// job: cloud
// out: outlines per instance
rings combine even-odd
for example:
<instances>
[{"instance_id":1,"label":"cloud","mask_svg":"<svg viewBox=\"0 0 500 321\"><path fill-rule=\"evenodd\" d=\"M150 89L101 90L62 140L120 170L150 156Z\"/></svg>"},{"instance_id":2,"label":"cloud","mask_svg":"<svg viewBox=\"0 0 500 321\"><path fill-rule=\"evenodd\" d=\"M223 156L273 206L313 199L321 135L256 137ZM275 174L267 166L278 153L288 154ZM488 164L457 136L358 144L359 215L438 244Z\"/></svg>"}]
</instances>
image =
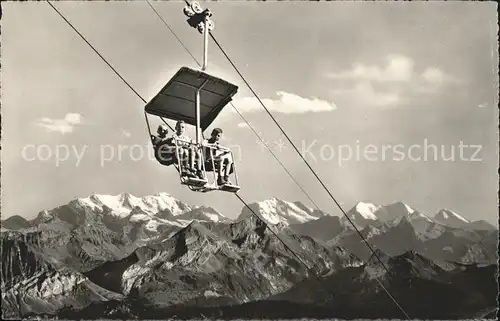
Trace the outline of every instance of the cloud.
<instances>
[{"instance_id":1,"label":"cloud","mask_svg":"<svg viewBox=\"0 0 500 321\"><path fill-rule=\"evenodd\" d=\"M374 65L366 65L362 63L354 63L352 70L327 74L328 77L332 79L347 79L368 80L382 82L392 81L393 82L406 82L412 79L414 63L412 59L402 55L389 55L387 64L384 68Z\"/></svg>"},{"instance_id":2,"label":"cloud","mask_svg":"<svg viewBox=\"0 0 500 321\"><path fill-rule=\"evenodd\" d=\"M434 94L441 90L446 85L458 83L458 80L435 66L428 66L419 70L415 70L415 63L411 58L398 54L387 55L387 60L384 66L370 65L359 62L353 64L350 70L345 71L326 73L327 78L337 81L345 87L346 85L351 87L333 90L334 98L339 105L350 107L360 106L375 107L382 107L397 106L410 97L421 94Z\"/></svg>"},{"instance_id":3,"label":"cloud","mask_svg":"<svg viewBox=\"0 0 500 321\"><path fill-rule=\"evenodd\" d=\"M435 67L428 67L423 71L417 79L413 82L412 87L413 91L419 93L435 93L444 87L443 86L455 84L455 85L464 84L459 78L451 76L440 69Z\"/></svg>"},{"instance_id":4,"label":"cloud","mask_svg":"<svg viewBox=\"0 0 500 321\"><path fill-rule=\"evenodd\" d=\"M337 89L332 91L333 95L340 106L357 107L391 107L395 106L402 101L401 94L397 91L376 91L369 81L363 81L351 88L345 89Z\"/></svg>"},{"instance_id":5,"label":"cloud","mask_svg":"<svg viewBox=\"0 0 500 321\"><path fill-rule=\"evenodd\" d=\"M58 132L64 134L73 132L74 127L82 122L83 116L77 113L67 113L63 119L53 119L45 117L40 119L35 122L35 125L42 127L49 131Z\"/></svg>"},{"instance_id":6,"label":"cloud","mask_svg":"<svg viewBox=\"0 0 500 321\"><path fill-rule=\"evenodd\" d=\"M445 77L444 72L437 68L431 67L429 68L428 68L422 73L421 77L426 81L429 83L438 85L442 84L445 79Z\"/></svg>"},{"instance_id":7,"label":"cloud","mask_svg":"<svg viewBox=\"0 0 500 321\"><path fill-rule=\"evenodd\" d=\"M360 62L353 63L352 69L346 71L326 73L327 78L338 80L371 81L371 82L386 83L389 85L408 85L420 87L425 87L425 90L434 89L446 83L458 82L452 77L439 68L431 66L425 68L422 73L415 72L414 67L414 61L410 58L403 55L393 54L388 56L386 65L383 67L375 65L367 65Z\"/></svg>"},{"instance_id":8,"label":"cloud","mask_svg":"<svg viewBox=\"0 0 500 321\"><path fill-rule=\"evenodd\" d=\"M427 67L422 73L420 77L421 82L425 82L428 85L432 85L436 87L436 88L445 85L455 84L456 85L465 84L464 80L459 78L454 75L451 75L438 68L434 67Z\"/></svg>"},{"instance_id":9,"label":"cloud","mask_svg":"<svg viewBox=\"0 0 500 321\"><path fill-rule=\"evenodd\" d=\"M298 114L312 112L323 112L335 110L337 107L334 103L316 98L308 99L310 98L304 98L297 95L280 91L276 93L279 98L275 99L265 98L267 99L261 99L264 104L269 111L288 114ZM252 97L243 97L235 100L234 104L239 111L244 112L251 112L264 111L263 107L257 99Z\"/></svg>"}]
</instances>

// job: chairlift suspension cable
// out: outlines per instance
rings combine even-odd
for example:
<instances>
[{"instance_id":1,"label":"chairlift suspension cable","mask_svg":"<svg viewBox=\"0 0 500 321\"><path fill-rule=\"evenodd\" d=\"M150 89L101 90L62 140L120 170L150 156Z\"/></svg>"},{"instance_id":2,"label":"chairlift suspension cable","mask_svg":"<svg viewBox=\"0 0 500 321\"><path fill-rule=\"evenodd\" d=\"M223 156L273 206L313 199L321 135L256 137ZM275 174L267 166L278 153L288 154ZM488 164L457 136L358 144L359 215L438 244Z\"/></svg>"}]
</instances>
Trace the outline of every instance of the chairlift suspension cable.
<instances>
[{"instance_id":1,"label":"chairlift suspension cable","mask_svg":"<svg viewBox=\"0 0 500 321\"><path fill-rule=\"evenodd\" d=\"M323 286L324 286L323 282L319 277L305 262L299 255L284 242L270 226L266 221L259 216L237 192L233 194L241 201L243 205L251 211L252 215L254 215L258 220L263 222L269 230L287 250L293 254L297 259L316 280ZM230 102L231 105L235 110L238 114L246 123L283 168L314 205L319 211L320 209L319 207L312 199L286 168L282 162L279 159L272 151L256 131L234 105L233 102ZM147 3L168 29L180 43L181 45L201 68L201 64L194 58L194 55L190 51L184 44L181 39L177 36L173 30L153 6L149 2L149 0L146 0ZM325 292L330 293L330 290ZM189 4L188 2L185 3Z\"/></svg>"},{"instance_id":2,"label":"chairlift suspension cable","mask_svg":"<svg viewBox=\"0 0 500 321\"><path fill-rule=\"evenodd\" d=\"M254 95L271 118L289 142L294 148L297 153L305 163L338 207L365 243L369 248L373 254L384 268L389 275L391 273L381 260L367 241L363 236L359 230L348 216L332 194L307 161L299 151L295 145L275 118L266 107L262 101L241 73L227 54L220 44L216 39L212 31L209 31L211 38L221 51L250 90L251 90ZM399 305L395 300L395 302L408 319L410 318L403 309ZM187 3L187 0L184 1Z\"/></svg>"},{"instance_id":3,"label":"chairlift suspension cable","mask_svg":"<svg viewBox=\"0 0 500 321\"><path fill-rule=\"evenodd\" d=\"M165 124L169 127L169 129L173 131L174 132L175 131L167 122L163 117L159 117L164 123Z\"/></svg>"},{"instance_id":4,"label":"chairlift suspension cable","mask_svg":"<svg viewBox=\"0 0 500 321\"><path fill-rule=\"evenodd\" d=\"M384 268L389 275L391 273L367 241L359 230L346 213L314 170L300 152L295 145L275 118L266 107L262 101L240 72L219 43L216 39L212 32L209 33L212 39L245 83L252 92L268 114L287 139L304 162L326 191L353 227L357 233L368 247L379 262ZM406 317L410 319L406 312L401 308L399 304L395 300L395 302Z\"/></svg>"},{"instance_id":5,"label":"chairlift suspension cable","mask_svg":"<svg viewBox=\"0 0 500 321\"><path fill-rule=\"evenodd\" d=\"M249 206L247 202L242 199L240 195L237 192L233 194L237 196L237 197L244 205L247 208L251 211L253 215L266 224L266 226L269 230L283 245L287 249L299 260L314 277L321 285L321 286L325 288L327 293L330 293L323 282L317 274L301 259L299 255L295 253L295 251L290 248L273 230L268 223L264 220ZM408 319L410 319L404 310L397 301L392 295L388 289L387 289L379 278L374 278L379 284L384 291L389 297L403 313ZM366 264L367 264L373 255L372 255ZM332 294L332 299L334 296Z\"/></svg>"},{"instance_id":6,"label":"chairlift suspension cable","mask_svg":"<svg viewBox=\"0 0 500 321\"><path fill-rule=\"evenodd\" d=\"M293 142L286 133L282 127L275 118L270 112L256 93L236 67L212 33L210 33L211 37L219 48L223 53L235 70L255 96L260 103L283 134L301 158L329 195L331 198L339 208L343 214L348 220L369 248L373 253L375 252L373 249L363 236L359 230L355 225L329 190L307 161L300 152ZM379 258L379 262L383 264L381 260Z\"/></svg>"},{"instance_id":7,"label":"chairlift suspension cable","mask_svg":"<svg viewBox=\"0 0 500 321\"><path fill-rule=\"evenodd\" d=\"M62 14L58 9L47 0L46 1L54 10L93 50L115 73L144 103L147 103L143 97L119 74L116 70L90 43ZM262 102L237 69L222 48L218 43L212 33L210 33L211 36L226 57L231 63L241 77L263 106L273 119L274 119ZM377 279L382 287L396 304L406 317L409 319L408 315L406 313L379 280ZM349 221L360 235L368 246L371 248L367 242L363 237L359 231L342 209L335 199L334 200L340 208ZM333 199L333 197L326 187L312 169L306 161L306 163L308 166L322 184L329 194ZM282 131L295 149L298 151L294 144L291 141L286 134L281 128L277 122L275 121L277 125ZM234 193L246 207L250 209L250 207L241 199L237 193ZM283 244L285 246L296 255L279 237L278 238ZM389 272L385 266L377 256L379 261L389 273ZM309 270L308 266L304 264L308 270ZM274 235L274 233L270 228L270 230ZM313 275L317 276L313 271ZM261 218L257 215L256 215L259 219ZM149 122L148 124L148 130L149 128ZM171 129L170 125L166 124L170 127ZM298 154L302 157L302 155ZM252 211L254 214L256 213ZM184 2L188 3L187 1ZM147 115L146 118L147 121Z\"/></svg>"},{"instance_id":8,"label":"chairlift suspension cable","mask_svg":"<svg viewBox=\"0 0 500 321\"><path fill-rule=\"evenodd\" d=\"M287 245L270 226L266 221L259 216L237 192L233 194L241 201L244 206L250 210L252 214L260 221L264 223L268 229L277 239L281 243L282 243L286 250L293 254L296 258L317 281L323 286L324 286L323 282L315 272L305 262L296 252ZM251 125L239 111L234 104L230 102L231 105L239 115L247 124L280 164L289 175L315 206L319 211L319 207L305 191L281 162L259 135ZM194 58L194 56L184 44L181 39L177 36L173 30L153 6L149 2L149 0L145 0L148 4L155 13L169 30L180 43L181 45L200 67L201 67L200 63ZM325 292L330 293L330 290ZM188 2L185 3L189 4Z\"/></svg>"},{"instance_id":9,"label":"chairlift suspension cable","mask_svg":"<svg viewBox=\"0 0 500 321\"><path fill-rule=\"evenodd\" d=\"M151 143L153 143L153 139L150 126L149 121L147 115L147 114L148 113L144 112L146 122L149 135Z\"/></svg>"},{"instance_id":10,"label":"chairlift suspension cable","mask_svg":"<svg viewBox=\"0 0 500 321\"><path fill-rule=\"evenodd\" d=\"M283 168L299 188L306 196L309 200L316 208L316 209L320 211L320 207L319 207L305 190L298 182L284 165L275 154L264 141L256 131L244 117L234 105L231 101L230 103L238 114L245 122L254 133L269 151L271 154Z\"/></svg>"},{"instance_id":11,"label":"chairlift suspension cable","mask_svg":"<svg viewBox=\"0 0 500 321\"><path fill-rule=\"evenodd\" d=\"M73 25L49 0L45 0L67 24L83 39L100 58L109 66L112 70L130 89L146 104L147 102L120 74L107 60L107 59L100 54L95 48ZM149 121L145 112L146 121L150 138L151 140L151 131ZM164 121L167 126L173 131L173 128L169 124Z\"/></svg>"},{"instance_id":12,"label":"chairlift suspension cable","mask_svg":"<svg viewBox=\"0 0 500 321\"><path fill-rule=\"evenodd\" d=\"M201 65L195 57L188 49L181 40L176 34L170 26L150 3L149 0L146 0L146 1L151 8L156 14L158 17L171 32L178 41L193 59L200 68L201 66Z\"/></svg>"},{"instance_id":13,"label":"chairlift suspension cable","mask_svg":"<svg viewBox=\"0 0 500 321\"><path fill-rule=\"evenodd\" d=\"M315 272L306 264L304 260L281 239L276 232L273 231L273 230L267 222L259 216L237 192L233 194L243 203L245 207L249 209L256 218L264 223L271 233L282 243L285 248L289 251L296 257L298 261L302 263L309 272L310 274L314 276L317 281L324 287L325 286L323 282ZM329 293L329 291L326 292Z\"/></svg>"},{"instance_id":14,"label":"chairlift suspension cable","mask_svg":"<svg viewBox=\"0 0 500 321\"><path fill-rule=\"evenodd\" d=\"M264 108L268 113L294 148L302 159L320 182L325 189L340 209L344 215L353 226L356 231L372 252L377 258L379 262L384 268L389 275L390 272L380 259L378 256L354 224L346 214L345 212L312 168L308 163L302 156L296 147L293 143L288 136L267 109L258 96L238 70L221 46L217 41L213 35L211 31L208 31L211 37L226 57L233 67L237 72L245 83L256 97ZM378 282L384 290L405 316L408 320L410 318L405 311L399 304L391 294L384 286L381 281L377 279ZM191 54L187 48L182 42L176 35L176 38L180 41L182 45L188 52L191 56ZM161 19L166 25L173 34L173 30L165 22L164 19ZM186 5L190 6L191 4L186 0L185 1ZM157 15L161 17L158 12L154 10ZM231 104L236 111L237 111L236 107L232 104ZM242 117L250 127L251 127L249 123ZM289 173L287 169L285 168L286 172ZM292 176L292 178L296 183L296 181ZM256 136L260 139L259 135ZM268 146L263 142L266 147Z\"/></svg>"},{"instance_id":15,"label":"chairlift suspension cable","mask_svg":"<svg viewBox=\"0 0 500 321\"><path fill-rule=\"evenodd\" d=\"M309 200L313 204L318 211L320 208L312 198L298 182L284 165L275 154L268 145L260 136L257 132L245 117L241 113L236 107L232 101L230 104L233 108L254 133L257 137L271 154L290 177ZM149 1L150 0L145 0L158 17L168 29L174 36L185 50L193 59L200 68L201 65L180 38L178 37L173 29L159 13ZM185 1L188 5L189 5L189 2Z\"/></svg>"},{"instance_id":16,"label":"chairlift suspension cable","mask_svg":"<svg viewBox=\"0 0 500 321\"><path fill-rule=\"evenodd\" d=\"M49 0L46 0L47 3L60 15L62 19L66 21L71 28L86 42L103 61L112 69L115 73L132 91L145 103L147 103L147 101L129 84L116 70L90 43L65 17L61 13Z\"/></svg>"}]
</instances>

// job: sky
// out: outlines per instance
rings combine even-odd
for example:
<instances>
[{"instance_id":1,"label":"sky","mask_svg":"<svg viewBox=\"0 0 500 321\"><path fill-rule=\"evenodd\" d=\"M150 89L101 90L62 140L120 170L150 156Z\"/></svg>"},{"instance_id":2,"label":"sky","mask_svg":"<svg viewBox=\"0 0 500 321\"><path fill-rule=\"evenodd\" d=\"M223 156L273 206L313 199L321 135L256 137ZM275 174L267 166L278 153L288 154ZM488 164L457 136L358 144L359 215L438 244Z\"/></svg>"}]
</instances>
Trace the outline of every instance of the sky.
<instances>
[{"instance_id":1,"label":"sky","mask_svg":"<svg viewBox=\"0 0 500 321\"><path fill-rule=\"evenodd\" d=\"M200 4L210 7L215 27L213 34L250 85L295 145L291 145L213 41L208 43L208 73L236 84L239 88L233 103L309 196L305 195L229 104L208 130L220 126L224 131L223 143L234 151L241 197L250 203L275 197L289 201L300 201L334 215L343 215L296 151L301 153L346 212L359 201L386 204L401 201L432 217L442 208L450 209L472 220L483 219L495 224L498 219L498 73L496 4L492 2L269 2L217 1ZM127 192L137 196L166 192L191 205L212 206L228 217L237 217L243 206L235 196L224 192L196 193L181 185L175 169L162 166L152 158L142 101L46 2L3 2L1 69L2 157L2 219L17 214L31 219L40 212L95 193L114 195ZM64 2L53 4L146 101L151 100L181 66L199 67L146 2ZM156 2L150 2L199 62L203 58L203 36L186 23L182 2ZM152 129L156 130L159 121L151 116Z\"/></svg>"}]
</instances>

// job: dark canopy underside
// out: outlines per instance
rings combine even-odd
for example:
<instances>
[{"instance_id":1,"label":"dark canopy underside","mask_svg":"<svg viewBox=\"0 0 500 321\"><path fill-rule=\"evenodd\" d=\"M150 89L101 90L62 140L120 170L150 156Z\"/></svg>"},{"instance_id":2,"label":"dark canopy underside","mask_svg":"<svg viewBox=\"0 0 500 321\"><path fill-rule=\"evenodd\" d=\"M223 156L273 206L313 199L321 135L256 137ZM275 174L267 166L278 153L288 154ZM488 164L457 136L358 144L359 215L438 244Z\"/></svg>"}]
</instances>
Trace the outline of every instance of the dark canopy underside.
<instances>
[{"instance_id":1,"label":"dark canopy underside","mask_svg":"<svg viewBox=\"0 0 500 321\"><path fill-rule=\"evenodd\" d=\"M174 120L183 120L188 124L196 126L196 91L208 78L208 80L200 92L200 123L202 131L205 131L215 119L222 109L230 102L237 91L238 87L228 82L200 71L197 71L183 66L173 77L145 107L145 111L149 114L158 116Z\"/></svg>"}]
</instances>

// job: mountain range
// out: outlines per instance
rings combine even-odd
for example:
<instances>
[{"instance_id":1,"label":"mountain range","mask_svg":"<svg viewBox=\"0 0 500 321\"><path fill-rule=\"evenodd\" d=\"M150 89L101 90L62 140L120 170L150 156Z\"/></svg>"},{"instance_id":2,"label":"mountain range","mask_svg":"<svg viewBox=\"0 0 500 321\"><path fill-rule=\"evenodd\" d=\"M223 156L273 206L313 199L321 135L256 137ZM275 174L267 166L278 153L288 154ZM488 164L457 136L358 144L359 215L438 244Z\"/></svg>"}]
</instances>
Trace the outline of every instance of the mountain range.
<instances>
[{"instance_id":1,"label":"mountain range","mask_svg":"<svg viewBox=\"0 0 500 321\"><path fill-rule=\"evenodd\" d=\"M46 316L66 318L191 318L200 316L246 318L295 318L299 317L356 318L403 318L406 313L413 318L470 318L485 315L497 307L498 228L484 221L470 221L452 210L442 209L431 217L401 202L385 205L360 202L340 218L297 202L290 202L274 198L251 204L233 221L211 207L190 206L165 193L141 197L126 193L115 196L97 195L76 199L54 209L41 211L32 221L14 215L2 221L1 244L2 251L1 276L3 318ZM401 306L396 305L383 289L388 290ZM359 234L370 244L370 250Z\"/></svg>"}]
</instances>

